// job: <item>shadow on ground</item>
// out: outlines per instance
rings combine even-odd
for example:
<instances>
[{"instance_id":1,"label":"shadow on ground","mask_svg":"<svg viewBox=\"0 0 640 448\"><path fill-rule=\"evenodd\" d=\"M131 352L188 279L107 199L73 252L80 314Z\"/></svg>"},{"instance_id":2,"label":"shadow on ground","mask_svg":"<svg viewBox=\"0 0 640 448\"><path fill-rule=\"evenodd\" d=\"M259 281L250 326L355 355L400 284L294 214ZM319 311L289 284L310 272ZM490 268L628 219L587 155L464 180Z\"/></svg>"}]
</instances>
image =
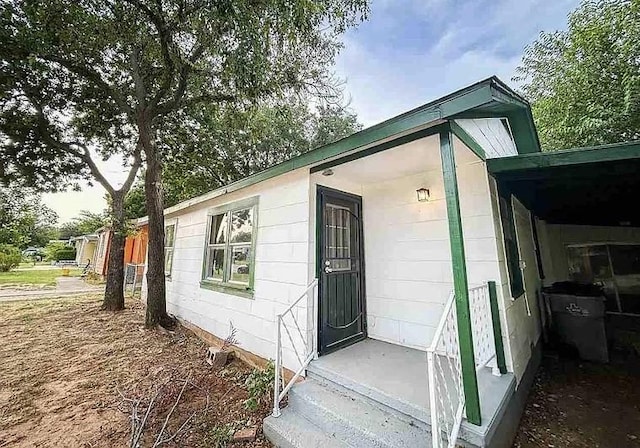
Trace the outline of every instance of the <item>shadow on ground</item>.
<instances>
[{"instance_id":1,"label":"shadow on ground","mask_svg":"<svg viewBox=\"0 0 640 448\"><path fill-rule=\"evenodd\" d=\"M612 351L610 364L600 364L585 362L567 354L561 355L555 352L546 352L526 406L514 446L523 448L554 447L590 448L595 447L640 447L640 361L637 351L627 348Z\"/></svg>"}]
</instances>

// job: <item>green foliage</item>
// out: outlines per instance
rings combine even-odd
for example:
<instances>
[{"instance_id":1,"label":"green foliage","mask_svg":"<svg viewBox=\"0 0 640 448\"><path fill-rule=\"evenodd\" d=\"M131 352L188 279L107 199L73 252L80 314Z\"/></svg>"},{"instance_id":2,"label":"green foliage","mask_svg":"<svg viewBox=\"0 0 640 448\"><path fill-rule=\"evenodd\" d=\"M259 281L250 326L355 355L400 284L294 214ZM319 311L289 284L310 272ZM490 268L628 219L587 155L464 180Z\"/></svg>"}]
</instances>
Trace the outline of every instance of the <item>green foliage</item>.
<instances>
[{"instance_id":1,"label":"green foliage","mask_svg":"<svg viewBox=\"0 0 640 448\"><path fill-rule=\"evenodd\" d=\"M8 244L0 244L0 272L6 272L18 266L21 262L22 258L20 250L16 247Z\"/></svg>"},{"instance_id":2,"label":"green foliage","mask_svg":"<svg viewBox=\"0 0 640 448\"><path fill-rule=\"evenodd\" d=\"M52 242L47 245L44 250L46 254L47 260L52 261L70 260L74 260L76 255L76 251L74 247L70 246L65 243L61 242Z\"/></svg>"},{"instance_id":3,"label":"green foliage","mask_svg":"<svg viewBox=\"0 0 640 448\"><path fill-rule=\"evenodd\" d=\"M359 123L355 114L340 107L329 105L324 105L319 107L315 114L312 115L312 127L310 139L310 148L314 149L334 142L352 134L362 129L362 125Z\"/></svg>"},{"instance_id":4,"label":"green foliage","mask_svg":"<svg viewBox=\"0 0 640 448\"><path fill-rule=\"evenodd\" d=\"M62 224L59 228L59 239L68 239L75 236L79 236L93 233L105 225L107 218L103 213L95 213L85 210L80 212L79 216L66 223Z\"/></svg>"},{"instance_id":5,"label":"green foliage","mask_svg":"<svg viewBox=\"0 0 640 448\"><path fill-rule=\"evenodd\" d=\"M515 81L521 82L524 93L532 103L532 107L543 148L547 150L612 143L640 139L640 2L627 0L583 0L581 4L569 17L568 30L541 34L535 42L527 47Z\"/></svg>"},{"instance_id":6,"label":"green foliage","mask_svg":"<svg viewBox=\"0 0 640 448\"><path fill-rule=\"evenodd\" d=\"M368 13L368 0L277 1L241 2L118 0L75 2L56 0L44 2L18 0L3 3L3 13L0 17L0 60L4 69L0 87L0 159L0 179L24 182L42 189L62 188L90 175L102 182L92 165L88 148L92 147L104 158L118 153L129 157L144 148L148 156L163 152L167 144L163 130L170 122L182 123L186 133L197 132L196 120L188 120L200 106L235 104L248 105L262 99L282 98L290 94L309 94L324 100L335 100L341 96L339 83L329 71L341 46L339 37L346 29L359 23ZM152 142L150 135L157 131L160 138Z\"/></svg>"},{"instance_id":7,"label":"green foliage","mask_svg":"<svg viewBox=\"0 0 640 448\"><path fill-rule=\"evenodd\" d=\"M342 98L339 84L330 71L341 45L340 35L367 17L368 0L213 1L199 0L88 0L80 2L60 1L4 0L0 17L0 169L0 180L25 183L43 190L64 188L88 177L100 183L112 198L113 225L117 232L124 217L119 198L126 195L144 158L150 181L146 190L150 221L162 221L162 163L169 158L168 148L183 148L192 153L192 145L175 145L171 138L178 122L183 131L173 139L198 134L198 120L191 117L206 105L247 105L262 100L309 94L328 102ZM147 322L150 326L166 316L164 291L163 258L150 256L148 273L149 289ZM130 162L129 175L118 191L98 171L92 153L106 159L113 155L122 156ZM160 249L163 224L150 227L150 254ZM117 297L114 289L104 297Z\"/></svg>"},{"instance_id":8,"label":"green foliage","mask_svg":"<svg viewBox=\"0 0 640 448\"><path fill-rule=\"evenodd\" d=\"M231 424L222 424L224 425L214 426L208 430L202 442L202 446L208 448L226 448L231 440L235 430L235 425Z\"/></svg>"},{"instance_id":9,"label":"green foliage","mask_svg":"<svg viewBox=\"0 0 640 448\"><path fill-rule=\"evenodd\" d=\"M249 397L244 403L245 408L253 412L257 410L261 404L270 401L270 394L273 388L273 384L275 375L275 367L273 362L269 361L265 369L253 369L247 378L245 384Z\"/></svg>"},{"instance_id":10,"label":"green foliage","mask_svg":"<svg viewBox=\"0 0 640 448\"><path fill-rule=\"evenodd\" d=\"M58 217L53 210L42 204L40 195L36 194L31 189L19 187L0 187L0 244L10 244L22 248L29 246L43 247L49 240L57 238L57 231L54 227Z\"/></svg>"},{"instance_id":11,"label":"green foliage","mask_svg":"<svg viewBox=\"0 0 640 448\"><path fill-rule=\"evenodd\" d=\"M68 246L67 247L59 249L55 251L54 256L55 261L68 260L75 260L76 254L76 249L72 247Z\"/></svg>"},{"instance_id":12,"label":"green foliage","mask_svg":"<svg viewBox=\"0 0 640 448\"><path fill-rule=\"evenodd\" d=\"M179 202L205 193L243 178L310 150L333 142L361 130L356 115L339 106L320 106L313 110L303 101L296 102L294 97L284 104L266 105L245 108L233 107L210 107L196 115L198 120L197 131L189 134L180 122L166 132L165 142L170 142L163 172L165 206L172 206ZM144 188L143 182L139 182L132 189L125 202L128 217L134 218L146 215Z\"/></svg>"}]
</instances>

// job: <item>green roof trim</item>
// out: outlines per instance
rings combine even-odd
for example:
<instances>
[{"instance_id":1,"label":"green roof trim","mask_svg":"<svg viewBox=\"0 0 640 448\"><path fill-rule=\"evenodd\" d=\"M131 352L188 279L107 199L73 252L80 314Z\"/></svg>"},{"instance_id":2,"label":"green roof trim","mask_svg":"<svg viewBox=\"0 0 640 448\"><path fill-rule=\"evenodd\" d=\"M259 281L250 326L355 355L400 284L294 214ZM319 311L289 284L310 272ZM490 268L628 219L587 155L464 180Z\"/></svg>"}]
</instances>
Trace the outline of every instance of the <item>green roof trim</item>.
<instances>
[{"instance_id":1,"label":"green roof trim","mask_svg":"<svg viewBox=\"0 0 640 448\"><path fill-rule=\"evenodd\" d=\"M565 150L549 151L531 154L522 154L510 157L491 159L487 161L489 171L494 174L498 174L516 171L542 168L547 167L555 167L577 165L588 163L598 163L640 158L640 141L633 141L589 147L574 148Z\"/></svg>"},{"instance_id":2,"label":"green roof trim","mask_svg":"<svg viewBox=\"0 0 640 448\"><path fill-rule=\"evenodd\" d=\"M399 137L416 132L422 129L459 118L473 117L480 118L509 118L515 142L520 153L539 151L539 144L528 103L496 77L491 77L373 126L330 144L317 148L255 174L203 195L180 203L165 210L165 215L170 214L214 198L249 186L306 166L311 166L367 148L382 141L395 138L400 141Z\"/></svg>"}]
</instances>

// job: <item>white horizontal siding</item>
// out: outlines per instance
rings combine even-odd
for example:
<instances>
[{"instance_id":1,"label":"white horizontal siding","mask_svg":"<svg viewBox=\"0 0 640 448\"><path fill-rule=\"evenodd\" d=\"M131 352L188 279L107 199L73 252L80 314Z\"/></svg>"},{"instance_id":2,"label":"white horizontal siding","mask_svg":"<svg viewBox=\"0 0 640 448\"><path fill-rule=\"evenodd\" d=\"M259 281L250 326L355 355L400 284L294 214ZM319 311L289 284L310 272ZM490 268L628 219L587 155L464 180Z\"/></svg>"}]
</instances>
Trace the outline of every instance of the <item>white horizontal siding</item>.
<instances>
[{"instance_id":1,"label":"white horizontal siding","mask_svg":"<svg viewBox=\"0 0 640 448\"><path fill-rule=\"evenodd\" d=\"M363 199L368 333L370 337L423 350L427 348L438 324L445 303L452 286L451 260L444 186L441 169L437 168L421 174L363 186ZM430 189L430 200L426 202L417 202L416 189L424 186ZM433 158L439 158L439 154L434 151Z\"/></svg>"},{"instance_id":2,"label":"white horizontal siding","mask_svg":"<svg viewBox=\"0 0 640 448\"><path fill-rule=\"evenodd\" d=\"M172 278L167 283L167 307L170 312L221 338L228 336L230 322L237 330L240 347L266 359L273 358L275 353L275 316L302 293L309 281L308 275L309 183L307 170L299 170L198 205L167 218L167 222L176 217L177 223ZM208 209L254 196L258 196L254 297L249 299L201 288L200 284L205 246ZM285 341L283 354L285 366L291 369L297 369L298 365L289 343ZM304 330L306 326L306 304L297 311L300 325Z\"/></svg>"}]
</instances>

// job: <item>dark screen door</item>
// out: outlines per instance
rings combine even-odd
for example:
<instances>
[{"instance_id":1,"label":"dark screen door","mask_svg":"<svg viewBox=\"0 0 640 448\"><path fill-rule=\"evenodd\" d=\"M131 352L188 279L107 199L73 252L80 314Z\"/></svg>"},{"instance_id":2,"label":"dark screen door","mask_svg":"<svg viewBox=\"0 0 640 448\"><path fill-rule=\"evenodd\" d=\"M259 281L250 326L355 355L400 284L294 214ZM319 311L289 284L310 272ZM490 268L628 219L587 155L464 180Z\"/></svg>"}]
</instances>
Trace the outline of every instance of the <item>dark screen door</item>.
<instances>
[{"instance_id":1,"label":"dark screen door","mask_svg":"<svg viewBox=\"0 0 640 448\"><path fill-rule=\"evenodd\" d=\"M362 202L360 197L330 189L318 187L319 241L319 314L319 354L325 354L364 339L366 335L366 323L364 301L364 262L361 215Z\"/></svg>"}]
</instances>

